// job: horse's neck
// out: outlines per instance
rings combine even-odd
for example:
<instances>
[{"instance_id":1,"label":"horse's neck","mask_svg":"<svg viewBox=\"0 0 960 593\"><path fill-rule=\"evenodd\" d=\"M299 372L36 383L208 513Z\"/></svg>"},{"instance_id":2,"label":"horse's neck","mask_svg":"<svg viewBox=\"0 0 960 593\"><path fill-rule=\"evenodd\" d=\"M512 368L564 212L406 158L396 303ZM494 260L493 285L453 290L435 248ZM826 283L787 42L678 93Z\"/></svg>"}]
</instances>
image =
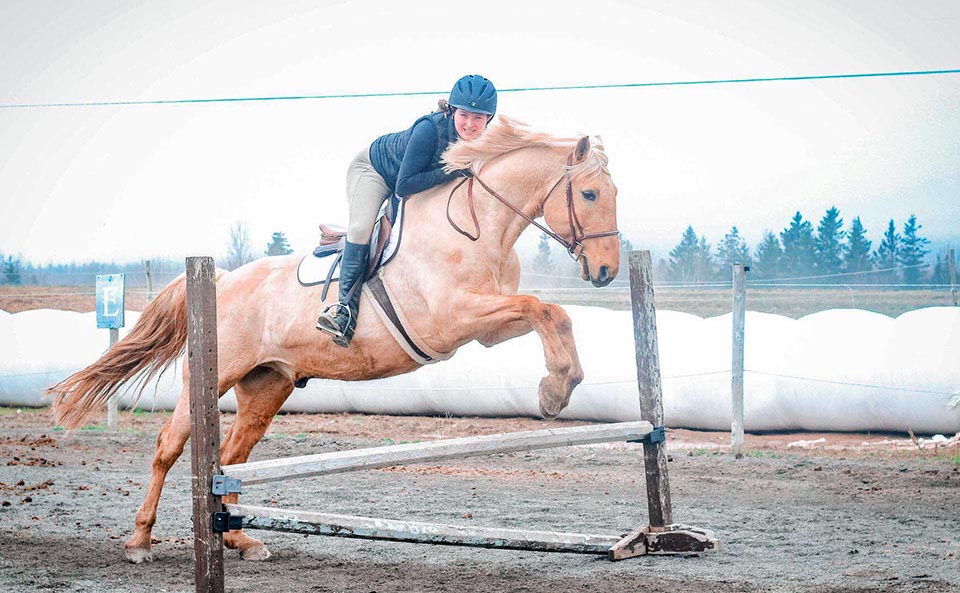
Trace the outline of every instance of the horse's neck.
<instances>
[{"instance_id":1,"label":"horse's neck","mask_svg":"<svg viewBox=\"0 0 960 593\"><path fill-rule=\"evenodd\" d=\"M503 269L512 254L514 245L523 231L530 223L488 193L474 180L473 187L473 203L480 229L480 240L472 242L457 232L447 220L447 202L454 184L449 183L412 197L406 206L405 244L400 254L406 252L411 264L428 268L421 273L429 274L431 266L437 275L456 274L455 267L463 274L476 274L481 269L497 271ZM547 148L528 148L516 151L493 161L479 172L479 177L505 200L531 218L541 215L546 193L562 173L562 156ZM454 194L450 204L450 215L459 227L471 234L476 233L469 205L467 184L463 183ZM457 262L458 266L452 266L449 262Z\"/></svg>"},{"instance_id":2,"label":"horse's neck","mask_svg":"<svg viewBox=\"0 0 960 593\"><path fill-rule=\"evenodd\" d=\"M519 150L492 163L478 174L484 182L510 204L523 212L529 219L541 216L547 193L563 171L559 157L555 157L551 149L539 147ZM488 222L489 232L496 233L498 242L503 248L505 254L511 250L523 231L530 225L528 221L511 210L475 182L474 187L478 218L482 215Z\"/></svg>"}]
</instances>

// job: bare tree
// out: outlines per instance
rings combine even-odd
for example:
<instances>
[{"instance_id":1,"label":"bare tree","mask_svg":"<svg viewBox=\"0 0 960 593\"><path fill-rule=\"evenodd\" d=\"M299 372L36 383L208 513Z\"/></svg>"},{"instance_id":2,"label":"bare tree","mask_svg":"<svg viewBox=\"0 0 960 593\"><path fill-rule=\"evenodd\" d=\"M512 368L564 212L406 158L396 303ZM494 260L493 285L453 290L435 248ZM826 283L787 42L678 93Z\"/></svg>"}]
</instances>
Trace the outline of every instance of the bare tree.
<instances>
[{"instance_id":1,"label":"bare tree","mask_svg":"<svg viewBox=\"0 0 960 593\"><path fill-rule=\"evenodd\" d=\"M225 266L229 271L237 268L256 259L256 255L250 244L248 229L245 222L237 221L231 226L229 236L228 251Z\"/></svg>"}]
</instances>

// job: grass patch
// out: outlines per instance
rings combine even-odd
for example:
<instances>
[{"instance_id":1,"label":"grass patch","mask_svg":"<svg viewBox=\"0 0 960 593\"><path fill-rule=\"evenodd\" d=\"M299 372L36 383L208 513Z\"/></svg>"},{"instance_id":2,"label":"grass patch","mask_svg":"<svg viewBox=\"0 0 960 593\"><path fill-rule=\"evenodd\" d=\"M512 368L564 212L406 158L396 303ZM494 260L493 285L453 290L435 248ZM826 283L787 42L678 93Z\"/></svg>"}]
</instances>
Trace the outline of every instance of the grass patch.
<instances>
[{"instance_id":1,"label":"grass patch","mask_svg":"<svg viewBox=\"0 0 960 593\"><path fill-rule=\"evenodd\" d=\"M265 441L270 440L289 440L302 441L306 440L308 435L302 432L296 433L289 433L282 431L273 431L268 434L264 435L261 440Z\"/></svg>"},{"instance_id":2,"label":"grass patch","mask_svg":"<svg viewBox=\"0 0 960 593\"><path fill-rule=\"evenodd\" d=\"M743 456L751 458L762 458L779 459L784 457L784 454L777 451L765 450L748 450L743 452Z\"/></svg>"}]
</instances>

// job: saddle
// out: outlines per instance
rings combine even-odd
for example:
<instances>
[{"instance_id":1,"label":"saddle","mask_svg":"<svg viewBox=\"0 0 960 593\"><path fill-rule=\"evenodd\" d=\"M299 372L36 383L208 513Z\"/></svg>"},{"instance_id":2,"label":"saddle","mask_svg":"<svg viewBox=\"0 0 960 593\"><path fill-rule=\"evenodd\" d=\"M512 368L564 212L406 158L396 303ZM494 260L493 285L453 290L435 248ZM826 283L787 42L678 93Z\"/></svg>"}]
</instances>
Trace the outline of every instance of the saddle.
<instances>
[{"instance_id":1,"label":"saddle","mask_svg":"<svg viewBox=\"0 0 960 593\"><path fill-rule=\"evenodd\" d=\"M301 260L297 274L299 283L303 286L315 286L323 283L322 299L326 299L330 284L339 279L338 272L346 239L347 229L333 224L320 224L321 238L319 244L312 253ZM371 236L370 253L366 277L370 278L396 255L399 248L402 235L403 209L403 201L394 196L381 207Z\"/></svg>"},{"instance_id":2,"label":"saddle","mask_svg":"<svg viewBox=\"0 0 960 593\"><path fill-rule=\"evenodd\" d=\"M383 281L378 271L393 259L401 244L404 214L404 201L394 196L382 206L372 236L367 275L362 290L370 301L374 310L398 345L415 361L422 365L429 364L449 359L456 352L437 352L431 349L414 330L390 289ZM302 258L297 273L299 283L304 286L323 285L322 299L326 300L330 284L338 278L337 272L346 240L346 229L335 225L321 224L321 241L312 254ZM294 382L297 388L305 387L310 377L303 377Z\"/></svg>"}]
</instances>

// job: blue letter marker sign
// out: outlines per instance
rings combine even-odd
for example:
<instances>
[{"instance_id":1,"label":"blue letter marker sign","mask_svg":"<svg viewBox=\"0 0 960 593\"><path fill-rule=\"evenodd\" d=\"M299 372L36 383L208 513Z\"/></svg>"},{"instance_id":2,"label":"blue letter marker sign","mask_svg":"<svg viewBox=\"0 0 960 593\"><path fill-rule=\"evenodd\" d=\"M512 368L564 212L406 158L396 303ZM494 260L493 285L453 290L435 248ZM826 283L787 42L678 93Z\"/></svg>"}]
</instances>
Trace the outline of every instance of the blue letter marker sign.
<instances>
[{"instance_id":1,"label":"blue letter marker sign","mask_svg":"<svg viewBox=\"0 0 960 593\"><path fill-rule=\"evenodd\" d=\"M97 328L119 328L124 326L124 274L112 274L108 275L96 275L96 294Z\"/></svg>"}]
</instances>

